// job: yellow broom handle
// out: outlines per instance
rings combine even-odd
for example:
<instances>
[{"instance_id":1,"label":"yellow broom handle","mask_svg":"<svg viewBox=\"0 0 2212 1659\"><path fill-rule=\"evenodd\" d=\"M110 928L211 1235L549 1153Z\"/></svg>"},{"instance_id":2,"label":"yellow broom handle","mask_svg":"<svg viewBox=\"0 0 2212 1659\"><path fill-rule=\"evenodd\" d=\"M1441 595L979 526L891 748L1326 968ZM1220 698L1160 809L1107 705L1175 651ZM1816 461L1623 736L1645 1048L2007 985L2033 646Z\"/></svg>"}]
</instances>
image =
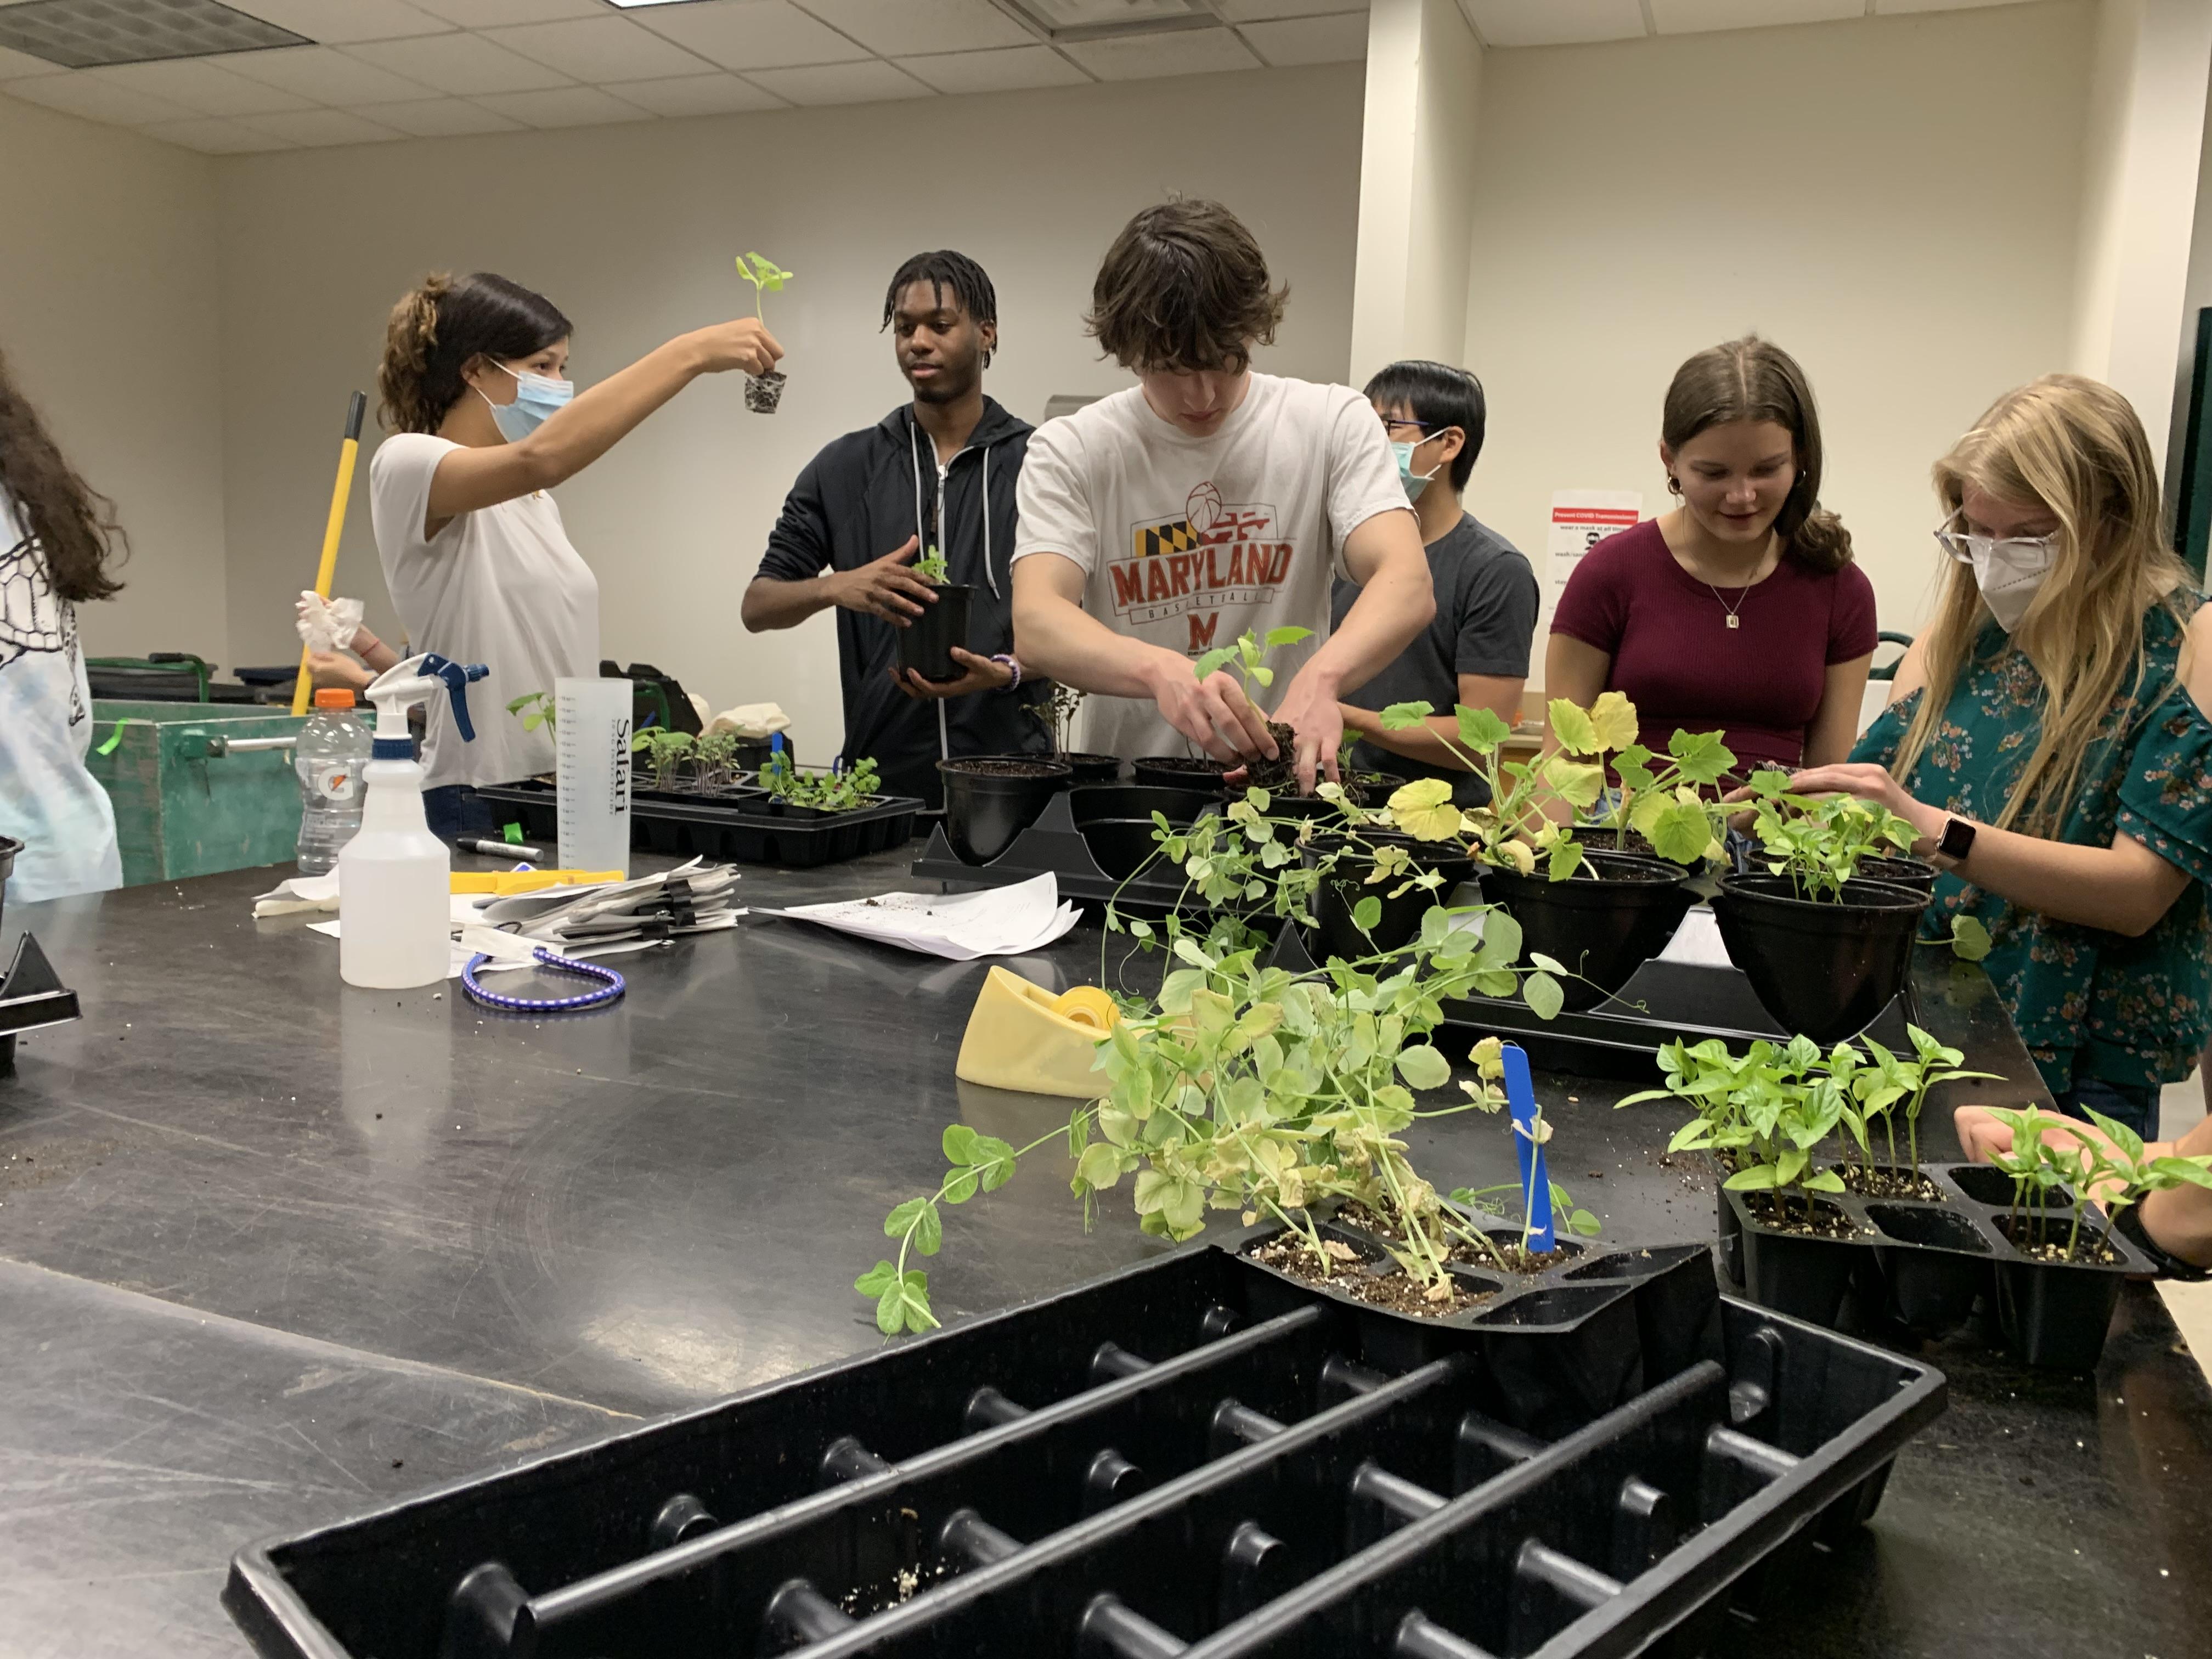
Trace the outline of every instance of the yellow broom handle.
<instances>
[{"instance_id":1,"label":"yellow broom handle","mask_svg":"<svg viewBox=\"0 0 2212 1659\"><path fill-rule=\"evenodd\" d=\"M325 601L330 598L335 577L335 568L358 449L359 436L365 412L365 394L358 392L352 392L314 590ZM303 643L291 710L295 717L307 713L312 693L308 647Z\"/></svg>"}]
</instances>

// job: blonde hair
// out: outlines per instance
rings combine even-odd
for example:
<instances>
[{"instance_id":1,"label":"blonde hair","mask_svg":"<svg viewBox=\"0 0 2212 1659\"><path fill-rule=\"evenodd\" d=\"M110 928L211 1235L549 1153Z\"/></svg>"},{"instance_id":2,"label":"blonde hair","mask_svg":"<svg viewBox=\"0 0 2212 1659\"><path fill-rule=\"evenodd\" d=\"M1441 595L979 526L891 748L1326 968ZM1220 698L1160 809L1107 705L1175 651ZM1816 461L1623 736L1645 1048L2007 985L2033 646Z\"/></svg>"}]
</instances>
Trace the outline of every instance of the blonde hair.
<instances>
[{"instance_id":1,"label":"blonde hair","mask_svg":"<svg viewBox=\"0 0 2212 1659\"><path fill-rule=\"evenodd\" d=\"M2053 836L2079 789L2086 755L2124 682L2134 697L2143 690L2143 620L2148 609L2162 605L2180 625L2188 620L2178 597L2194 583L2164 534L2157 471L2142 425L2129 401L2111 387L2083 377L2054 374L2000 397L1932 470L1936 492L1947 514L1957 514L1968 485L2014 506L2045 507L2059 520L2052 566L2008 641L2032 663L2043 684L2040 732L1996 825ZM1901 781L1908 777L1934 738L1985 617L1972 568L1951 562L1933 620L1923 635L1926 688L1890 771Z\"/></svg>"}]
</instances>

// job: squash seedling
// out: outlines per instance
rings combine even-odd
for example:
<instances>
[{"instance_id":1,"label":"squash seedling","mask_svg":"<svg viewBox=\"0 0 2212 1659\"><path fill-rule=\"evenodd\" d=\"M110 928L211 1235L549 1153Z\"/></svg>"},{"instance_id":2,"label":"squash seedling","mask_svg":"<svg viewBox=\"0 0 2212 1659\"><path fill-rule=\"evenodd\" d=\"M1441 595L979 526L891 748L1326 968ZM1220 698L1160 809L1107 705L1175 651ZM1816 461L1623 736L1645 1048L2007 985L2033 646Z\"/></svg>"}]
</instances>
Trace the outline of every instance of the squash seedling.
<instances>
[{"instance_id":1,"label":"squash seedling","mask_svg":"<svg viewBox=\"0 0 2212 1659\"><path fill-rule=\"evenodd\" d=\"M736 266L739 277L755 289L756 315L764 323L764 295L770 291L781 291L795 273L782 269L760 253L753 252L737 257ZM762 375L748 375L745 388L746 405L754 413L774 413L778 406L787 376L773 369Z\"/></svg>"},{"instance_id":2,"label":"squash seedling","mask_svg":"<svg viewBox=\"0 0 2212 1659\"><path fill-rule=\"evenodd\" d=\"M519 717L526 732L535 731L542 727L553 731L557 727L556 696L551 691L540 690L512 699L506 706L507 712Z\"/></svg>"}]
</instances>

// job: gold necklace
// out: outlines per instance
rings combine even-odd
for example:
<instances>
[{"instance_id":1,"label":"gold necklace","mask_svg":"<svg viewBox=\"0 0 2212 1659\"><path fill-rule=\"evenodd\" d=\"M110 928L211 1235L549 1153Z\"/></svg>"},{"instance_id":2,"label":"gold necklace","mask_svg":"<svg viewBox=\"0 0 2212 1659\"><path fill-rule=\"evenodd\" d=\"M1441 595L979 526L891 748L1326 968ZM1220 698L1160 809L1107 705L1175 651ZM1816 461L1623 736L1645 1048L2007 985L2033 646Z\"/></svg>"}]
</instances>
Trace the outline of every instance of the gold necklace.
<instances>
[{"instance_id":1,"label":"gold necklace","mask_svg":"<svg viewBox=\"0 0 2212 1659\"><path fill-rule=\"evenodd\" d=\"M1732 607L1721 596L1717 588L1708 581L1706 585L1726 613L1726 627L1732 630L1739 629L1740 625L1739 612L1743 603L1747 599L1749 588L1746 587L1740 597L1735 606Z\"/></svg>"}]
</instances>

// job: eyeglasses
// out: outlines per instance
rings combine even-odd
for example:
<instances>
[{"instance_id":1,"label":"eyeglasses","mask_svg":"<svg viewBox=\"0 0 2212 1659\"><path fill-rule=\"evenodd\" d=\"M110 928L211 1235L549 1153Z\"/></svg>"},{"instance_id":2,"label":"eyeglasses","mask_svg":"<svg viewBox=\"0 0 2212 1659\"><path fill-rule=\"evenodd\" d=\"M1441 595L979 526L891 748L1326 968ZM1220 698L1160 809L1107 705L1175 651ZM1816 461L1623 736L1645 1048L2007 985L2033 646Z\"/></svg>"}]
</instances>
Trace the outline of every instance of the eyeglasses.
<instances>
[{"instance_id":1,"label":"eyeglasses","mask_svg":"<svg viewBox=\"0 0 2212 1659\"><path fill-rule=\"evenodd\" d=\"M2061 533L2056 531L2039 537L1991 537L1952 527L1960 514L1955 512L1932 532L1940 547L1956 562L1971 566L1978 550L1986 557L1990 550L1999 547L2030 551L2046 558L2053 556Z\"/></svg>"}]
</instances>

